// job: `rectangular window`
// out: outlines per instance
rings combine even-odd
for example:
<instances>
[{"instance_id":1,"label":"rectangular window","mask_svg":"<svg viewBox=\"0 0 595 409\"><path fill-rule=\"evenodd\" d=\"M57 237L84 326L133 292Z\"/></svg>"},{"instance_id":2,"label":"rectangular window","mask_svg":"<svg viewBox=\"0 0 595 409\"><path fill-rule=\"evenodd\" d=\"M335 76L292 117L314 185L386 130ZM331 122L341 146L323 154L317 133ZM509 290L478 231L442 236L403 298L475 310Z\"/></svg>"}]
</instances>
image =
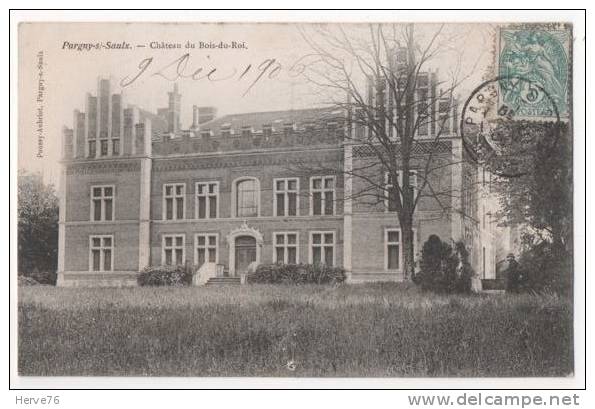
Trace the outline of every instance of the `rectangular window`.
<instances>
[{"instance_id":1,"label":"rectangular window","mask_svg":"<svg viewBox=\"0 0 595 409\"><path fill-rule=\"evenodd\" d=\"M195 265L202 266L206 262L214 263L218 263L218 234L195 234L195 257L194 261Z\"/></svg>"},{"instance_id":2,"label":"rectangular window","mask_svg":"<svg viewBox=\"0 0 595 409\"><path fill-rule=\"evenodd\" d=\"M94 141L89 141L89 155L87 155L91 158L95 158L96 156L96 141L92 140Z\"/></svg>"},{"instance_id":3,"label":"rectangular window","mask_svg":"<svg viewBox=\"0 0 595 409\"><path fill-rule=\"evenodd\" d=\"M106 139L100 141L100 152L101 156L107 156L108 154L108 140Z\"/></svg>"},{"instance_id":4,"label":"rectangular window","mask_svg":"<svg viewBox=\"0 0 595 409\"><path fill-rule=\"evenodd\" d=\"M120 140L118 139L112 139L112 155L119 155L120 153Z\"/></svg>"},{"instance_id":5,"label":"rectangular window","mask_svg":"<svg viewBox=\"0 0 595 409\"><path fill-rule=\"evenodd\" d=\"M114 219L114 195L115 187L112 185L108 185L104 186L91 186L91 221L110 221Z\"/></svg>"},{"instance_id":6,"label":"rectangular window","mask_svg":"<svg viewBox=\"0 0 595 409\"><path fill-rule=\"evenodd\" d=\"M451 133L450 124L449 112L450 108L450 102L448 98L441 98L438 102L438 131L443 135L447 135Z\"/></svg>"},{"instance_id":7,"label":"rectangular window","mask_svg":"<svg viewBox=\"0 0 595 409\"><path fill-rule=\"evenodd\" d=\"M335 233L332 231L324 231L320 232L310 232L310 245L311 249L310 256L310 263L315 264L324 264L330 266L335 266Z\"/></svg>"},{"instance_id":8,"label":"rectangular window","mask_svg":"<svg viewBox=\"0 0 595 409\"><path fill-rule=\"evenodd\" d=\"M428 93L427 89L418 89L418 102L416 105L416 111L418 127L417 131L419 136L428 136L429 118L430 115L429 110L428 97Z\"/></svg>"},{"instance_id":9,"label":"rectangular window","mask_svg":"<svg viewBox=\"0 0 595 409\"><path fill-rule=\"evenodd\" d=\"M289 264L298 264L298 233L289 233L283 232L281 233L274 233L274 246L273 261L274 263Z\"/></svg>"},{"instance_id":10,"label":"rectangular window","mask_svg":"<svg viewBox=\"0 0 595 409\"><path fill-rule=\"evenodd\" d=\"M399 190L395 185L388 171L385 175L385 204L387 211L391 212L393 211L397 211L397 202ZM410 177L409 178L410 191L412 192L413 196L413 200L415 200L417 196L418 192L417 175L417 170L410 170L409 173ZM399 188L403 187L403 171L398 171L397 173Z\"/></svg>"},{"instance_id":11,"label":"rectangular window","mask_svg":"<svg viewBox=\"0 0 595 409\"><path fill-rule=\"evenodd\" d=\"M415 200L417 196L418 192L417 174L417 170L410 170L409 173L409 182L410 190L412 194L413 200ZM402 178L402 175L399 176Z\"/></svg>"},{"instance_id":12,"label":"rectangular window","mask_svg":"<svg viewBox=\"0 0 595 409\"><path fill-rule=\"evenodd\" d=\"M401 270L401 250L400 229L385 229L385 249L386 259L385 268L388 270Z\"/></svg>"},{"instance_id":13,"label":"rectangular window","mask_svg":"<svg viewBox=\"0 0 595 409\"><path fill-rule=\"evenodd\" d=\"M185 209L185 184L165 184L163 189L164 193L163 212L163 219L168 220L173 220L184 219Z\"/></svg>"},{"instance_id":14,"label":"rectangular window","mask_svg":"<svg viewBox=\"0 0 595 409\"><path fill-rule=\"evenodd\" d=\"M388 172L385 175L385 195L386 207L387 211L392 212L397 211L397 203L399 198L398 193L399 191L397 186L395 186L393 179Z\"/></svg>"},{"instance_id":15,"label":"rectangular window","mask_svg":"<svg viewBox=\"0 0 595 409\"><path fill-rule=\"evenodd\" d=\"M334 215L335 191L335 180L334 176L327 176L325 177L312 177L310 180L311 202L311 215Z\"/></svg>"},{"instance_id":16,"label":"rectangular window","mask_svg":"<svg viewBox=\"0 0 595 409\"><path fill-rule=\"evenodd\" d=\"M181 265L185 263L185 235L164 235L162 239L162 265Z\"/></svg>"},{"instance_id":17,"label":"rectangular window","mask_svg":"<svg viewBox=\"0 0 595 409\"><path fill-rule=\"evenodd\" d=\"M385 264L385 270L398 271L402 270L403 257L402 234L400 228L386 228L384 234ZM413 229L413 247L414 257L415 257L417 246L417 233L416 229Z\"/></svg>"},{"instance_id":18,"label":"rectangular window","mask_svg":"<svg viewBox=\"0 0 595 409\"><path fill-rule=\"evenodd\" d=\"M113 271L113 255L114 241L112 235L95 235L90 237L89 271L96 271L100 272Z\"/></svg>"},{"instance_id":19,"label":"rectangular window","mask_svg":"<svg viewBox=\"0 0 595 409\"><path fill-rule=\"evenodd\" d=\"M218 208L219 182L200 182L196 184L196 200L195 207L196 205L195 214L197 219L209 219L218 217Z\"/></svg>"},{"instance_id":20,"label":"rectangular window","mask_svg":"<svg viewBox=\"0 0 595 409\"><path fill-rule=\"evenodd\" d=\"M299 178L286 178L284 179L274 179L273 183L274 185L274 202L275 216L294 216L298 215L298 202L299 182Z\"/></svg>"}]
</instances>

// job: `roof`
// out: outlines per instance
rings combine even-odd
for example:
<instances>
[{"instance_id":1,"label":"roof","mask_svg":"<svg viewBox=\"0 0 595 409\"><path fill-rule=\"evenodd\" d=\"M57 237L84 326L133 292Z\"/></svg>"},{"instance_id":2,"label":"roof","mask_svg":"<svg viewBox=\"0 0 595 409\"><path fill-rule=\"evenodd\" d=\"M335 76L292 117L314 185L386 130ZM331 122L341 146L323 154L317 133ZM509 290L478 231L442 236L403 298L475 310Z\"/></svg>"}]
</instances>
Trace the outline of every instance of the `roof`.
<instances>
[{"instance_id":1,"label":"roof","mask_svg":"<svg viewBox=\"0 0 595 409\"><path fill-rule=\"evenodd\" d=\"M309 109L275 111L247 113L226 115L201 124L200 127L203 130L210 130L213 134L218 134L222 128L230 128L239 133L242 128L250 128L255 131L261 131L264 125L269 125L273 127L273 131L277 131L281 130L285 124L293 124L298 127L305 124L323 121L326 119L331 120L334 118L343 117L342 111L338 109L326 108L315 108Z\"/></svg>"}]
</instances>

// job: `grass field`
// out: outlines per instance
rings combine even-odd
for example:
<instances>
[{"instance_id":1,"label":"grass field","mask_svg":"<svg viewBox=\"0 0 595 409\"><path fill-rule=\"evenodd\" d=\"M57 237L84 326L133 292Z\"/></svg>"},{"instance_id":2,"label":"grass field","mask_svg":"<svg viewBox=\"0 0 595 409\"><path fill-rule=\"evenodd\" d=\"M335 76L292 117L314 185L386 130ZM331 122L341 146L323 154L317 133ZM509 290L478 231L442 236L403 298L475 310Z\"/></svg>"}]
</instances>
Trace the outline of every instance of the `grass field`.
<instances>
[{"instance_id":1,"label":"grass field","mask_svg":"<svg viewBox=\"0 0 595 409\"><path fill-rule=\"evenodd\" d=\"M233 287L183 288L75 289L40 286L20 287L19 292L19 373L25 375L294 376L565 376L573 372L572 303L556 296L507 295L443 296L420 293L415 287L395 284L367 285L311 286L281 286L253 285Z\"/></svg>"}]
</instances>

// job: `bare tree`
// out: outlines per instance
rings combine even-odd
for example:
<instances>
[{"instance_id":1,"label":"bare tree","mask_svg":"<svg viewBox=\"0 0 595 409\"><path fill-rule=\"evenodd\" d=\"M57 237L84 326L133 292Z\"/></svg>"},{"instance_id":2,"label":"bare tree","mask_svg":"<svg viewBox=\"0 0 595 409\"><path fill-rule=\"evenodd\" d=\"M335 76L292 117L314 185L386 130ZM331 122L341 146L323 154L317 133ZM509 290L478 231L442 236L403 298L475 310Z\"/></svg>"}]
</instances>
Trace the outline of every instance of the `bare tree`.
<instances>
[{"instance_id":1,"label":"bare tree","mask_svg":"<svg viewBox=\"0 0 595 409\"><path fill-rule=\"evenodd\" d=\"M429 64L431 60L439 60L441 52L451 51L457 35L445 33L444 26L437 26L433 32L417 36L414 24L372 24L365 26L354 26L354 33L342 26L319 26L300 29L302 36L312 49L312 53L304 58L304 75L327 103L345 114L345 161L350 163L344 167L344 177L352 181L359 180L350 191L345 192L345 199L366 201L371 205L378 203L390 203L391 210L395 211L401 228L405 277L412 277L414 273L414 245L413 218L416 207L423 197L431 196L444 212L464 212L464 206L453 206L453 196L464 197L461 187L441 183L434 176L444 172L444 168L463 161L463 157L453 157L451 149L447 154L441 149L443 140L456 132L457 106L455 91L465 78L461 74L461 61L441 80ZM355 151L368 153L365 160L355 156Z\"/></svg>"}]
</instances>

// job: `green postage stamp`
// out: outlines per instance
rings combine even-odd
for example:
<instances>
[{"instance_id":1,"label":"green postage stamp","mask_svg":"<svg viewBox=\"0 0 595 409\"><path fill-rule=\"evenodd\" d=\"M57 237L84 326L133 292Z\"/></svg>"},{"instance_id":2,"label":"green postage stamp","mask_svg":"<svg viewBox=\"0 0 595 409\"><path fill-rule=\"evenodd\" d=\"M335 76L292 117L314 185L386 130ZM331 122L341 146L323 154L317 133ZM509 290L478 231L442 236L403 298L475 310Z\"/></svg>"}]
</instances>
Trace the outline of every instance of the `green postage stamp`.
<instances>
[{"instance_id":1,"label":"green postage stamp","mask_svg":"<svg viewBox=\"0 0 595 409\"><path fill-rule=\"evenodd\" d=\"M571 55L571 30L563 25L538 24L500 28L497 65L501 91L499 99L499 108L505 107L509 112L512 108L516 118L539 120L555 120L558 116L561 121L569 118L569 100L572 70Z\"/></svg>"}]
</instances>

